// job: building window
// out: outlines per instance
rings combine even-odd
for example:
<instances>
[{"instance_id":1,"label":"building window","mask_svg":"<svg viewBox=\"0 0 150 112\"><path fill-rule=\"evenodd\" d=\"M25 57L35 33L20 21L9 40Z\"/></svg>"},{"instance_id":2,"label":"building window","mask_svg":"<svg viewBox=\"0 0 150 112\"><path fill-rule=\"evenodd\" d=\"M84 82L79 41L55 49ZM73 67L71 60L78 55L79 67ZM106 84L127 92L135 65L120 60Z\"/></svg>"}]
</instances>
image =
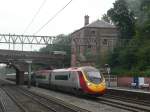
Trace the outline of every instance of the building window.
<instances>
[{"instance_id":1,"label":"building window","mask_svg":"<svg viewBox=\"0 0 150 112\"><path fill-rule=\"evenodd\" d=\"M92 45L88 45L87 48L90 48L88 49L92 48Z\"/></svg>"},{"instance_id":2,"label":"building window","mask_svg":"<svg viewBox=\"0 0 150 112\"><path fill-rule=\"evenodd\" d=\"M95 35L96 33L93 29L91 32L91 35Z\"/></svg>"},{"instance_id":3,"label":"building window","mask_svg":"<svg viewBox=\"0 0 150 112\"><path fill-rule=\"evenodd\" d=\"M107 39L103 39L102 43L104 44L102 45L108 45L108 40Z\"/></svg>"}]
</instances>

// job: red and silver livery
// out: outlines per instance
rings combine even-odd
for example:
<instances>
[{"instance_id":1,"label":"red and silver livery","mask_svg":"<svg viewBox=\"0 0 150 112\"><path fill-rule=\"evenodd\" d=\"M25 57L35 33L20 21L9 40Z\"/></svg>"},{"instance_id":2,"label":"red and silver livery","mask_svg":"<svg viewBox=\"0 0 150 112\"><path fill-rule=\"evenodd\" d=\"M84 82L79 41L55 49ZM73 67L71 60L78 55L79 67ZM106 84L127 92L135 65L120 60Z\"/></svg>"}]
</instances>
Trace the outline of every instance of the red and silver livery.
<instances>
[{"instance_id":1,"label":"red and silver livery","mask_svg":"<svg viewBox=\"0 0 150 112\"><path fill-rule=\"evenodd\" d=\"M105 79L104 78L102 74L96 68L89 66L84 66L82 67L77 67L61 69L49 70L41 70L36 72L36 83L39 85L49 85L49 87L54 88L60 89L66 91L70 91L76 93L80 93L94 95L103 95L105 93L106 89Z\"/></svg>"}]
</instances>

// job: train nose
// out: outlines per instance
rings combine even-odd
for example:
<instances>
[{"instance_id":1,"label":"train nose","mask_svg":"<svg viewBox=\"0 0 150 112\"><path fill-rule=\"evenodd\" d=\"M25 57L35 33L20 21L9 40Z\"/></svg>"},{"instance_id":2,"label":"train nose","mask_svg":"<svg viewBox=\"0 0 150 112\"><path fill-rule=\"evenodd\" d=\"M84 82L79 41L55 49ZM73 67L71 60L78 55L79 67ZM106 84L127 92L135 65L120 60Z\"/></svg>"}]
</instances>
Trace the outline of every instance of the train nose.
<instances>
[{"instance_id":1,"label":"train nose","mask_svg":"<svg viewBox=\"0 0 150 112\"><path fill-rule=\"evenodd\" d=\"M105 84L101 83L103 84L97 84L99 85L88 83L87 84L87 85L89 89L90 90L94 93L98 93L102 94L100 93L104 94L106 90L106 88Z\"/></svg>"}]
</instances>

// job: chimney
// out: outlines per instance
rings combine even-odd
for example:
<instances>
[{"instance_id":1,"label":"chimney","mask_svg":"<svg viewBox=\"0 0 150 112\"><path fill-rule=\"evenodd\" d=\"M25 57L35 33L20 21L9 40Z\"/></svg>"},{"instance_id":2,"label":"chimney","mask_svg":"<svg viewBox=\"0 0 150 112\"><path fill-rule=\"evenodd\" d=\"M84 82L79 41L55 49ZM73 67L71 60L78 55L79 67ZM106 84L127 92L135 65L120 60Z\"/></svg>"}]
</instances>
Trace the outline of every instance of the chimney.
<instances>
[{"instance_id":1,"label":"chimney","mask_svg":"<svg viewBox=\"0 0 150 112\"><path fill-rule=\"evenodd\" d=\"M84 26L88 25L89 23L89 17L90 16L86 15L84 17Z\"/></svg>"}]
</instances>

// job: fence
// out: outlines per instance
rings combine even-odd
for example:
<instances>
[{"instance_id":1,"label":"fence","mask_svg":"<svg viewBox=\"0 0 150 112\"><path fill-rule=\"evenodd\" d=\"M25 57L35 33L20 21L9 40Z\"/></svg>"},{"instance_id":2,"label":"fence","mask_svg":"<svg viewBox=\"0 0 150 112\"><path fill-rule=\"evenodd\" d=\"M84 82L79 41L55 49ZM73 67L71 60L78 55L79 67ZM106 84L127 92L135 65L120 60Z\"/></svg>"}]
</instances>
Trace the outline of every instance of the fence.
<instances>
[{"instance_id":1,"label":"fence","mask_svg":"<svg viewBox=\"0 0 150 112\"><path fill-rule=\"evenodd\" d=\"M104 76L105 77L106 85L111 87L117 87L117 76L114 75L110 75L110 77L109 76L108 74L106 75L106 74ZM109 82L109 81L111 81ZM109 79L110 78L110 79Z\"/></svg>"}]
</instances>

